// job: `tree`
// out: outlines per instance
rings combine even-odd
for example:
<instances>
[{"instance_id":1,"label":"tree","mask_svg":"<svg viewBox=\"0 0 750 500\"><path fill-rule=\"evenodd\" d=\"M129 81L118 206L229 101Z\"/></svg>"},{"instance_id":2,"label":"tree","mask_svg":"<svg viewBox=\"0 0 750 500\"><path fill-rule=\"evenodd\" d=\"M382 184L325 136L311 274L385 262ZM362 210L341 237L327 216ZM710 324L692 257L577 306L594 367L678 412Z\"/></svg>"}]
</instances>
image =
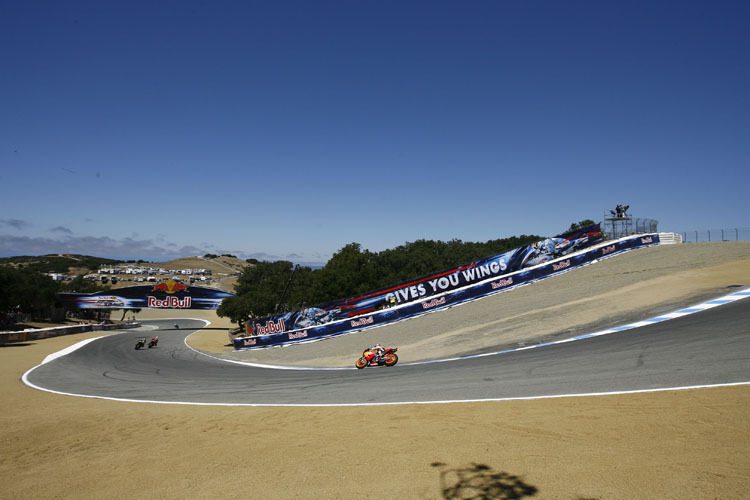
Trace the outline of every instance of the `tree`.
<instances>
[{"instance_id":1,"label":"tree","mask_svg":"<svg viewBox=\"0 0 750 500\"><path fill-rule=\"evenodd\" d=\"M293 264L288 261L279 261L275 262L260 262L253 266L247 266L239 276L235 289L237 296L225 299L217 311L218 316L229 317L234 321L244 318L250 318L266 316L272 314L276 311L283 291L293 271Z\"/></svg>"},{"instance_id":2,"label":"tree","mask_svg":"<svg viewBox=\"0 0 750 500\"><path fill-rule=\"evenodd\" d=\"M570 227L566 232L569 232L578 230L596 224L594 221L589 219L585 219L576 223L572 223Z\"/></svg>"},{"instance_id":3,"label":"tree","mask_svg":"<svg viewBox=\"0 0 750 500\"><path fill-rule=\"evenodd\" d=\"M350 243L334 254L324 267L314 273L308 302L315 304L327 302L338 298L356 295L368 291L371 283L368 275L370 261L373 256L368 250L362 252L360 243Z\"/></svg>"},{"instance_id":4,"label":"tree","mask_svg":"<svg viewBox=\"0 0 750 500\"><path fill-rule=\"evenodd\" d=\"M56 303L56 294L59 288L58 283L42 273L33 270L23 269L15 269L2 266L0 272L0 314L11 314L24 313L36 318L48 318Z\"/></svg>"},{"instance_id":5,"label":"tree","mask_svg":"<svg viewBox=\"0 0 750 500\"><path fill-rule=\"evenodd\" d=\"M248 320L253 318L253 305L251 302L251 298L247 295L238 295L224 299L217 310L217 315L221 317L228 317L233 323L241 324Z\"/></svg>"}]
</instances>

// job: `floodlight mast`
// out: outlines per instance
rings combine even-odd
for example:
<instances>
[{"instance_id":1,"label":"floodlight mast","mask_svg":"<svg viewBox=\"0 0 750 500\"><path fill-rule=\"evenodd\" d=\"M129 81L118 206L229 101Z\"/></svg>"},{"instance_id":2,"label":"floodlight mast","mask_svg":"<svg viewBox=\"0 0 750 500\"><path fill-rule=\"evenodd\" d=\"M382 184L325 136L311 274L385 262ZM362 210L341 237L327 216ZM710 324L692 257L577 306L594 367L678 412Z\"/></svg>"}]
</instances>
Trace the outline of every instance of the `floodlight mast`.
<instances>
[{"instance_id":1,"label":"floodlight mast","mask_svg":"<svg viewBox=\"0 0 750 500\"><path fill-rule=\"evenodd\" d=\"M298 263L294 267L290 276L282 293L279 301L275 309L275 313L283 312L285 305L285 299L289 288L292 282L295 273L300 267Z\"/></svg>"}]
</instances>

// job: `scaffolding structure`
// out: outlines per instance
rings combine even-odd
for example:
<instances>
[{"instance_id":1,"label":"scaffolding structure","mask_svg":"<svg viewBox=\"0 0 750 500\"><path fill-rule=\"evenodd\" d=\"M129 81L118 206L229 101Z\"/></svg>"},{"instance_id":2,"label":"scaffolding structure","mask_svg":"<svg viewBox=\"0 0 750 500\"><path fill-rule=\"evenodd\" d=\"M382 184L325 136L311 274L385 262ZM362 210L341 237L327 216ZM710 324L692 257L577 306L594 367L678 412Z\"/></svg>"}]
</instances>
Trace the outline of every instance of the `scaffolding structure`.
<instances>
[{"instance_id":1,"label":"scaffolding structure","mask_svg":"<svg viewBox=\"0 0 750 500\"><path fill-rule=\"evenodd\" d=\"M627 213L628 206L623 207L619 204L616 210L605 210L603 220L601 227L602 232L607 240L620 238L637 234L651 233L658 232L658 220L647 218L634 218L631 214Z\"/></svg>"}]
</instances>

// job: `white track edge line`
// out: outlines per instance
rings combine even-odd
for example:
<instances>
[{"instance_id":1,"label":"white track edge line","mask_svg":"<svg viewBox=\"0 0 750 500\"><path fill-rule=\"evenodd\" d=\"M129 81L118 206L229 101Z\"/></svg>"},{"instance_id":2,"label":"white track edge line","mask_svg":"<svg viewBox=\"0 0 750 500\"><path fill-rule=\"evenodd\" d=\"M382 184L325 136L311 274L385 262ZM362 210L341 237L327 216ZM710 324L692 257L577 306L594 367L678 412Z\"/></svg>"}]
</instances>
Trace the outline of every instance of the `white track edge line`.
<instances>
[{"instance_id":1,"label":"white track edge line","mask_svg":"<svg viewBox=\"0 0 750 500\"><path fill-rule=\"evenodd\" d=\"M593 397L636 394L703 389L746 386L750 385L750 381L714 384L643 389L623 391L600 392L518 397L453 400L408 401L398 402L360 403L323 403L317 404L311 403L307 404L301 403L220 403L177 401L140 400L70 393L47 389L35 385L28 381L26 377L30 370L21 378L26 385L39 390L60 395L133 403L162 404L201 406L248 407L363 407L444 404L475 403L539 400L584 397Z\"/></svg>"}]
</instances>

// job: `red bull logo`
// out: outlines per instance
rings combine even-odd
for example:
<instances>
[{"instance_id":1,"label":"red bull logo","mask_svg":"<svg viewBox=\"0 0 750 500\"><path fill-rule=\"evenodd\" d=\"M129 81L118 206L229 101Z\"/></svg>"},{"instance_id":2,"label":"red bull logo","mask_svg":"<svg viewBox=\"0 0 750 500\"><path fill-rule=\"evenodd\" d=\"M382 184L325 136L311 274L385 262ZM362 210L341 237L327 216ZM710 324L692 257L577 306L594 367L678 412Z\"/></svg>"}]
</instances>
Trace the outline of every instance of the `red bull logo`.
<instances>
[{"instance_id":1,"label":"red bull logo","mask_svg":"<svg viewBox=\"0 0 750 500\"><path fill-rule=\"evenodd\" d=\"M569 267L571 263L570 260L568 260L555 264L552 265L554 271L560 270Z\"/></svg>"},{"instance_id":2,"label":"red bull logo","mask_svg":"<svg viewBox=\"0 0 750 500\"><path fill-rule=\"evenodd\" d=\"M255 335L266 335L270 334L283 332L285 329L285 327L283 319L279 319L277 322L267 321L265 326L259 324L255 324Z\"/></svg>"},{"instance_id":3,"label":"red bull logo","mask_svg":"<svg viewBox=\"0 0 750 500\"><path fill-rule=\"evenodd\" d=\"M605 255L613 252L616 250L616 246L614 245L609 245L611 246L604 247L602 250L602 255Z\"/></svg>"},{"instance_id":4,"label":"red bull logo","mask_svg":"<svg viewBox=\"0 0 750 500\"><path fill-rule=\"evenodd\" d=\"M298 339L307 337L307 331L302 331L294 333L289 333L288 336L290 340Z\"/></svg>"},{"instance_id":5,"label":"red bull logo","mask_svg":"<svg viewBox=\"0 0 750 500\"><path fill-rule=\"evenodd\" d=\"M352 327L362 326L367 325L373 323L374 320L372 316L358 320L351 320L350 323Z\"/></svg>"},{"instance_id":6,"label":"red bull logo","mask_svg":"<svg viewBox=\"0 0 750 500\"><path fill-rule=\"evenodd\" d=\"M173 296L169 296L162 300L152 296L148 296L148 308L191 308L191 297L185 297L181 299Z\"/></svg>"},{"instance_id":7,"label":"red bull logo","mask_svg":"<svg viewBox=\"0 0 750 500\"><path fill-rule=\"evenodd\" d=\"M446 299L447 298L443 297L439 299L433 299L432 301L426 302L422 302L421 304L424 310L425 309L426 309L438 306L443 305L446 303Z\"/></svg>"},{"instance_id":8,"label":"red bull logo","mask_svg":"<svg viewBox=\"0 0 750 500\"><path fill-rule=\"evenodd\" d=\"M170 279L158 284L153 287L152 291L160 291L169 294L173 294L177 292L184 291L189 293L188 287L179 282L175 280Z\"/></svg>"},{"instance_id":9,"label":"red bull logo","mask_svg":"<svg viewBox=\"0 0 750 500\"><path fill-rule=\"evenodd\" d=\"M497 289L506 286L512 285L513 283L513 277L508 277L510 278L498 280L497 282L491 282L491 285L492 289Z\"/></svg>"}]
</instances>

